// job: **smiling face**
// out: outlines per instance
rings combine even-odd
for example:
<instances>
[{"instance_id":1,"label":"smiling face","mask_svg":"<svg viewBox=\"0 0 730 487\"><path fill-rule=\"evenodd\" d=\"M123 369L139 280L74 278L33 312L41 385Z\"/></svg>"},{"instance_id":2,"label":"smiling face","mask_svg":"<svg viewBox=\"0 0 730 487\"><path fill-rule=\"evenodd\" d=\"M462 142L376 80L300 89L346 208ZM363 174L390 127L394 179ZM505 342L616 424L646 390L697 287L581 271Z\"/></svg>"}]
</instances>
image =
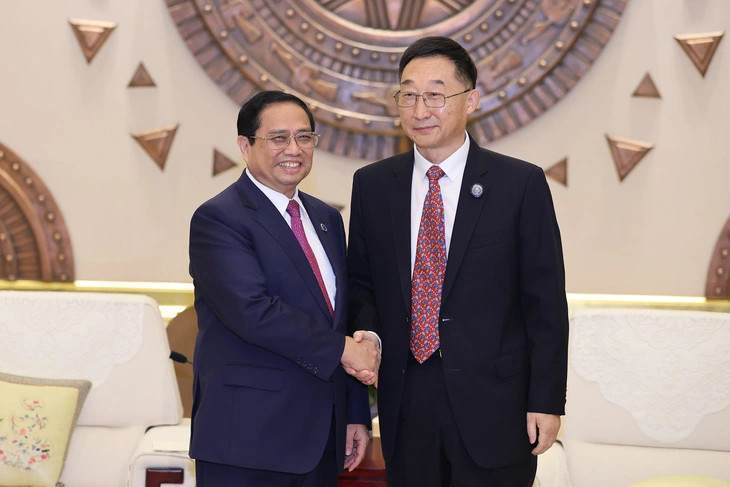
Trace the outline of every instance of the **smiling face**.
<instances>
[{"instance_id":1,"label":"smiling face","mask_svg":"<svg viewBox=\"0 0 730 487\"><path fill-rule=\"evenodd\" d=\"M238 144L248 169L255 179L270 188L292 198L297 186L311 171L314 147L307 149L301 149L294 140L290 139L287 147L282 150L272 150L264 139L256 139L252 145L247 136L238 136ZM259 137L268 137L276 134L287 136L299 133L312 131L309 119L305 111L295 103L284 102L270 104L260 112L260 118L261 123L254 136Z\"/></svg>"},{"instance_id":2,"label":"smiling face","mask_svg":"<svg viewBox=\"0 0 730 487\"><path fill-rule=\"evenodd\" d=\"M478 90L471 90L463 94L447 98L443 107L437 108L427 107L419 96L414 107L398 108L402 126L406 134L416 145L420 153L432 163L437 164L441 162L458 149L464 142L464 134L467 123L467 116L475 110L479 100ZM419 94L426 92L437 92L449 96L469 88L467 84L457 79L455 64L445 56L416 57L406 65L402 72L400 87L401 91Z\"/></svg>"}]
</instances>

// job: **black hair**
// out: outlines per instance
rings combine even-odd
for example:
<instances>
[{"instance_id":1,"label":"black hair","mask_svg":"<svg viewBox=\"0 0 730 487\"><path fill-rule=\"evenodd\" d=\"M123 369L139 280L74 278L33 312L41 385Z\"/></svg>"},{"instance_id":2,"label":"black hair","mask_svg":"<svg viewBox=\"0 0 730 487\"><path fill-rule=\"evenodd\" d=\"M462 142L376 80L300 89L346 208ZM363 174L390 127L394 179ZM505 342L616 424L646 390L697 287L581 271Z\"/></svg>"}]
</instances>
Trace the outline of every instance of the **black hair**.
<instances>
[{"instance_id":1,"label":"black hair","mask_svg":"<svg viewBox=\"0 0 730 487\"><path fill-rule=\"evenodd\" d=\"M441 56L445 57L454 63L456 70L456 76L458 80L468 84L471 89L475 89L478 73L474 62L467 51L457 42L448 37L436 36L432 36L419 39L410 45L405 51L400 59L399 70L399 79L401 78L405 68L413 59L417 58Z\"/></svg>"},{"instance_id":2,"label":"black hair","mask_svg":"<svg viewBox=\"0 0 730 487\"><path fill-rule=\"evenodd\" d=\"M254 145L256 139L252 137L261 125L261 113L267 106L278 103L294 103L300 106L306 113L310 123L311 131L315 132L315 123L313 115L306 103L296 96L282 91L267 90L259 92L244 103L239 111L237 121L237 127L238 135L248 137L250 145Z\"/></svg>"}]
</instances>

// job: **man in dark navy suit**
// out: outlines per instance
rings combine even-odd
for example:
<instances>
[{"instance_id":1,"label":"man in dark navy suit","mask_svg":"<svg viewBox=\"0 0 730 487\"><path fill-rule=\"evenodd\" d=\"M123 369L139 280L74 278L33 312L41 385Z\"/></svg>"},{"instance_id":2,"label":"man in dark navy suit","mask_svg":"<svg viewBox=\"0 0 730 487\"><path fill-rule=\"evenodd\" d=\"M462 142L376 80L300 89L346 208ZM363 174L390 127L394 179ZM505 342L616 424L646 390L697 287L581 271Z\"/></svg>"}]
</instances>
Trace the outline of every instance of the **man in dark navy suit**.
<instances>
[{"instance_id":1,"label":"man in dark navy suit","mask_svg":"<svg viewBox=\"0 0 730 487\"><path fill-rule=\"evenodd\" d=\"M477 70L467 51L452 39L431 36L414 42L404 53L399 64L400 91L394 96L404 131L414 143L413 150L364 167L354 175L349 237L350 307L353 328L376 331L382 341L382 361L379 373L378 410L389 487L531 487L536 471L536 456L548 449L556 438L564 409L566 389L568 324L561 242L549 189L542 168L479 147L466 132L468 116L480 106L480 95L476 88Z\"/></svg>"},{"instance_id":2,"label":"man in dark navy suit","mask_svg":"<svg viewBox=\"0 0 730 487\"><path fill-rule=\"evenodd\" d=\"M248 166L237 182L199 207L192 217L190 233L190 273L193 278L199 329L195 350L194 381L190 456L195 458L198 487L255 486L280 487L336 487L339 472L344 468L353 469L363 460L370 423L367 388L345 372L345 368L367 383L374 383L380 356L372 336L367 339L346 337L346 307L347 285L345 239L342 218L335 209L296 188L309 173L318 138L312 114L305 103L295 96L277 91L266 91L257 94L242 106L238 116L238 145Z\"/></svg>"}]
</instances>

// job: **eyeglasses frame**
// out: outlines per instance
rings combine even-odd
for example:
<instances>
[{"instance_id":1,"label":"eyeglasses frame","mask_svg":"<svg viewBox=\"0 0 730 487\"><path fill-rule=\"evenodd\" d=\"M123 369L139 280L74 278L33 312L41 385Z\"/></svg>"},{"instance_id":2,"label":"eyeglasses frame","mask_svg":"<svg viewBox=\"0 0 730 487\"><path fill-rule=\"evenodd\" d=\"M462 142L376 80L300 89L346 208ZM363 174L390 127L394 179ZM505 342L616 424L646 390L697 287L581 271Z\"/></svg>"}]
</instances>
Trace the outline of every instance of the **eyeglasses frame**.
<instances>
[{"instance_id":1,"label":"eyeglasses frame","mask_svg":"<svg viewBox=\"0 0 730 487\"><path fill-rule=\"evenodd\" d=\"M402 90L397 91L393 96L394 99L397 106L401 108L411 108L416 106L419 98L423 101L424 105L429 108L441 108L446 105L446 100L453 97L470 92L474 88L468 88L461 92L450 95L444 95L446 94L435 92L443 97L443 104L438 106L432 106L426 103L426 101L423 97L424 93L419 94L413 93L416 99L412 105L403 106L398 104L398 95L402 93Z\"/></svg>"},{"instance_id":2,"label":"eyeglasses frame","mask_svg":"<svg viewBox=\"0 0 730 487\"><path fill-rule=\"evenodd\" d=\"M321 135L315 132L297 132L297 133L289 135L285 146L281 148L277 148L271 147L269 141L275 137L283 136L283 133L278 133L270 134L264 137L253 135L246 136L248 137L265 141L267 146L271 150L282 151L287 149L290 144L293 138L298 148L302 150L314 149L318 144L319 139ZM300 146L296 138L298 135L302 135L304 134L311 135L314 141L313 146L304 148Z\"/></svg>"}]
</instances>

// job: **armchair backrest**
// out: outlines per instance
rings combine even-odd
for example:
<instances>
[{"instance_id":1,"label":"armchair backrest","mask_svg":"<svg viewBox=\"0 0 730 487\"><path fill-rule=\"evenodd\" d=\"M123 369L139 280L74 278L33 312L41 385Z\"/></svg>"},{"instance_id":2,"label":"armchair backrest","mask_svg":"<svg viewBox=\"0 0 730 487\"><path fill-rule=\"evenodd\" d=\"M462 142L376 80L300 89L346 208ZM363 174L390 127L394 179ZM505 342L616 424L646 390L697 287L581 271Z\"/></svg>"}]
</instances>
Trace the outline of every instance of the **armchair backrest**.
<instances>
[{"instance_id":1,"label":"armchair backrest","mask_svg":"<svg viewBox=\"0 0 730 487\"><path fill-rule=\"evenodd\" d=\"M104 426L121 427L135 425L177 424L181 419L182 409L163 321L157 303L149 297L140 295L69 292L3 291L0 296L0 348L2 355L0 370L13 374L48 378L87 379L93 383L77 424L81 426Z\"/></svg>"},{"instance_id":2,"label":"armchair backrest","mask_svg":"<svg viewBox=\"0 0 730 487\"><path fill-rule=\"evenodd\" d=\"M730 314L691 311L635 309L590 309L577 311L571 321L571 340L569 361L568 398L563 439L573 486L619 486L656 475L712 475L730 478Z\"/></svg>"}]
</instances>

